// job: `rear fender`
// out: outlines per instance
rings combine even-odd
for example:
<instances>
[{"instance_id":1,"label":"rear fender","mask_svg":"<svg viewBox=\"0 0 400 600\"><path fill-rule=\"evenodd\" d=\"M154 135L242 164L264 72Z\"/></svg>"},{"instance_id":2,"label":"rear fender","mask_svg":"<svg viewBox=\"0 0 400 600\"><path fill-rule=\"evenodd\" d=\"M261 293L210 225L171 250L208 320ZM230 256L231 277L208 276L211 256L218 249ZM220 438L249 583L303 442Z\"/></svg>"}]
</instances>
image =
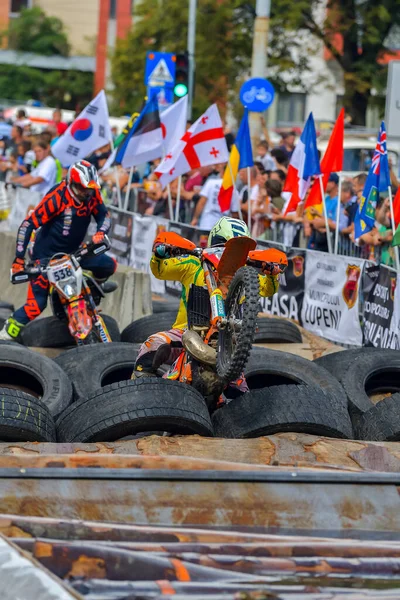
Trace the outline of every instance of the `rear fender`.
<instances>
[{"instance_id":1,"label":"rear fender","mask_svg":"<svg viewBox=\"0 0 400 600\"><path fill-rule=\"evenodd\" d=\"M69 327L69 330L72 336L78 340L82 340L86 338L91 331L93 325L92 320L87 311L85 300L81 298L72 302L68 306L67 311Z\"/></svg>"},{"instance_id":2,"label":"rear fender","mask_svg":"<svg viewBox=\"0 0 400 600\"><path fill-rule=\"evenodd\" d=\"M189 384L192 382L192 372L191 361L187 352L183 350L179 356L164 376L165 379L177 380Z\"/></svg>"}]
</instances>

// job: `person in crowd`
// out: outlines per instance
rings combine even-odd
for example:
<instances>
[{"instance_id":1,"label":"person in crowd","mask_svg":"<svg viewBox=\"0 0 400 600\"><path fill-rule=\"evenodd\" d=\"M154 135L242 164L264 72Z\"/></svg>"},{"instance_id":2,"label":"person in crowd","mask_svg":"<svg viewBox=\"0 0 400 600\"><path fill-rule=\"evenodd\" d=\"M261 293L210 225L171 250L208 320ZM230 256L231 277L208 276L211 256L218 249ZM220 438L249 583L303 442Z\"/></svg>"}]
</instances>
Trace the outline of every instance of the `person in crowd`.
<instances>
[{"instance_id":1,"label":"person in crowd","mask_svg":"<svg viewBox=\"0 0 400 600\"><path fill-rule=\"evenodd\" d=\"M286 172L281 169L277 169L272 171L271 172L269 176L269 180L276 180L282 184L282 188L286 180Z\"/></svg>"},{"instance_id":2,"label":"person in crowd","mask_svg":"<svg viewBox=\"0 0 400 600\"><path fill-rule=\"evenodd\" d=\"M311 249L327 252L328 250L328 245L326 231L326 226L323 209L322 207L311 206L309 210L310 214L313 218L311 222L312 230L312 234L310 238L308 247ZM325 203L328 220L336 224L336 215L338 200L338 188L339 178L336 173L332 173L329 177L326 189L327 194L325 197Z\"/></svg>"},{"instance_id":3,"label":"person in crowd","mask_svg":"<svg viewBox=\"0 0 400 600\"><path fill-rule=\"evenodd\" d=\"M249 200L251 203L251 209L254 207L259 197L260 190L259 177L259 172L255 166L249 168L250 178L250 192L249 194L248 177L248 172L247 168L241 169L239 171L239 179L243 186L239 194L240 207L245 220L247 221L247 216L249 208Z\"/></svg>"},{"instance_id":4,"label":"person in crowd","mask_svg":"<svg viewBox=\"0 0 400 600\"><path fill-rule=\"evenodd\" d=\"M270 173L271 172L264 169L263 163L259 161L255 161L254 166L257 170L257 182L259 186L265 186L266 182L268 181Z\"/></svg>"},{"instance_id":5,"label":"person in crowd","mask_svg":"<svg viewBox=\"0 0 400 600\"><path fill-rule=\"evenodd\" d=\"M27 115L25 109L20 108L22 109L18 109L14 123L14 125L21 127L24 130L25 127L29 127L31 126L31 122Z\"/></svg>"},{"instance_id":6,"label":"person in crowd","mask_svg":"<svg viewBox=\"0 0 400 600\"><path fill-rule=\"evenodd\" d=\"M35 192L39 192L44 195L54 186L57 180L57 165L55 159L51 156L49 144L44 141L38 141L33 149L35 153L36 165L31 172L21 176L13 178L13 183L29 189Z\"/></svg>"},{"instance_id":7,"label":"person in crowd","mask_svg":"<svg viewBox=\"0 0 400 600\"><path fill-rule=\"evenodd\" d=\"M257 147L257 156L256 160L261 162L263 166L266 171L273 171L276 167L275 162L271 155L269 151L269 143L265 140L261 140Z\"/></svg>"},{"instance_id":8,"label":"person in crowd","mask_svg":"<svg viewBox=\"0 0 400 600\"><path fill-rule=\"evenodd\" d=\"M280 148L273 148L271 151L271 155L275 162L275 166L273 170L278 170L278 169L282 171L286 174L289 161L285 152Z\"/></svg>"},{"instance_id":9,"label":"person in crowd","mask_svg":"<svg viewBox=\"0 0 400 600\"><path fill-rule=\"evenodd\" d=\"M57 133L58 137L59 136L63 135L68 128L68 127L67 123L63 122L62 119L62 111L59 109L55 109L53 112L53 120L51 124L51 125L55 126Z\"/></svg>"},{"instance_id":10,"label":"person in crowd","mask_svg":"<svg viewBox=\"0 0 400 600\"><path fill-rule=\"evenodd\" d=\"M23 142L23 128L18 125L13 125L11 132L11 140L8 146L8 152L10 153L17 150L17 146L21 143Z\"/></svg>"},{"instance_id":11,"label":"person in crowd","mask_svg":"<svg viewBox=\"0 0 400 600\"><path fill-rule=\"evenodd\" d=\"M91 164L86 161L80 161L69 168L67 179L51 189L32 213L22 223L17 233L16 254L11 271L16 274L24 270L25 262L25 254L33 232L39 230L36 236L31 259L44 266L55 253L71 254L76 251L84 240L92 215L97 223L97 231L92 238L93 243L100 243L109 230L111 222L110 216L102 200L97 172ZM25 325L40 315L47 305L49 286L47 278L41 274L29 283L27 302L9 317L0 333L0 340L15 340ZM82 259L80 266L91 271L101 285L116 271L116 261L106 254Z\"/></svg>"},{"instance_id":12,"label":"person in crowd","mask_svg":"<svg viewBox=\"0 0 400 600\"><path fill-rule=\"evenodd\" d=\"M296 135L294 131L287 131L281 133L281 143L277 149L281 150L284 154L287 162L289 162L292 155L295 147L295 143Z\"/></svg>"},{"instance_id":13,"label":"person in crowd","mask_svg":"<svg viewBox=\"0 0 400 600\"><path fill-rule=\"evenodd\" d=\"M218 178L208 178L205 184L200 191L200 197L195 207L193 216L190 225L197 226L201 229L210 230L221 217L229 213L222 213L218 201L218 197L222 182L225 164L214 165L214 169L218 174ZM233 216L238 216L238 200L236 195L234 194L230 211Z\"/></svg>"}]
</instances>

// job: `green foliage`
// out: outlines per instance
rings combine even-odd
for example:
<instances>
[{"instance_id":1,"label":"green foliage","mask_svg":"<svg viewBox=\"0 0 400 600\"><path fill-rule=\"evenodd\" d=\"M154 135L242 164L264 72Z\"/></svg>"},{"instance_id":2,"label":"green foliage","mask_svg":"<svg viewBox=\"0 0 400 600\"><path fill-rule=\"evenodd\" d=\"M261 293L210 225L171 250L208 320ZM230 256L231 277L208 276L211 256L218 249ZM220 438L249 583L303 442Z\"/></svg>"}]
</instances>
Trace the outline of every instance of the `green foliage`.
<instances>
[{"instance_id":1,"label":"green foliage","mask_svg":"<svg viewBox=\"0 0 400 600\"><path fill-rule=\"evenodd\" d=\"M9 29L6 33L8 40L8 45L10 49L50 56L55 55L68 56L70 48L62 21L55 17L47 16L42 9L38 7L30 9L23 9L19 17L11 20Z\"/></svg>"},{"instance_id":2,"label":"green foliage","mask_svg":"<svg viewBox=\"0 0 400 600\"><path fill-rule=\"evenodd\" d=\"M198 0L196 39L196 64L194 110L194 118L205 110L210 103L216 102L224 113L228 96L228 90L234 87L237 79L243 71L249 68L251 58L253 15L247 7L243 8L240 0ZM188 3L180 0L149 0L136 4L133 27L126 39L118 41L112 60L112 76L115 87L113 94L115 103L114 111L124 113L136 110L140 105L145 93L143 79L146 51L182 52L186 49L187 35Z\"/></svg>"},{"instance_id":3,"label":"green foliage","mask_svg":"<svg viewBox=\"0 0 400 600\"><path fill-rule=\"evenodd\" d=\"M93 92L93 74L74 71L50 71L24 66L0 65L0 97L19 100L38 99L50 106L60 106L73 109L78 105L83 106L91 100ZM67 103L64 99L66 93L70 94L71 98Z\"/></svg>"},{"instance_id":4,"label":"green foliage","mask_svg":"<svg viewBox=\"0 0 400 600\"><path fill-rule=\"evenodd\" d=\"M379 61L383 54L390 51L386 44L389 33L400 24L400 0L328 0L327 10L324 10L325 3L320 0L281 0L272 3L274 27L280 26L282 31L281 41L287 39L293 31L308 31L324 44L343 71L345 90L344 104L347 111L351 116L354 124L364 125L366 110L373 88L379 92L383 90L386 80L387 66ZM343 39L342 49L338 44L338 37Z\"/></svg>"}]
</instances>

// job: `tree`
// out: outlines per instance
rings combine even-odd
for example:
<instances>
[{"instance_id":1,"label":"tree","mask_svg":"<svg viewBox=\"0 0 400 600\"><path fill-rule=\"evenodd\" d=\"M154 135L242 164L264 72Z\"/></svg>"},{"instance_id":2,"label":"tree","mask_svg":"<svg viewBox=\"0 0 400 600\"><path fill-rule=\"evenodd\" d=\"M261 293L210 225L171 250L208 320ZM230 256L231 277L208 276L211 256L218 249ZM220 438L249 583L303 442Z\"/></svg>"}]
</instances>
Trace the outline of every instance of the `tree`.
<instances>
[{"instance_id":1,"label":"tree","mask_svg":"<svg viewBox=\"0 0 400 600\"><path fill-rule=\"evenodd\" d=\"M229 90L235 86L238 76L248 69L251 58L252 38L251 31L253 19L251 12L242 9L239 0L199 0L197 16L196 51L196 84L194 102L194 116L198 116L211 103L216 102L224 114ZM181 52L186 50L188 9L188 3L180 0L149 0L137 3L134 17L134 26L126 38L118 41L112 60L112 75L114 86L113 94L115 103L114 110L124 113L136 110L141 103L145 94L143 78L146 54L149 50L172 52Z\"/></svg>"},{"instance_id":2,"label":"tree","mask_svg":"<svg viewBox=\"0 0 400 600\"><path fill-rule=\"evenodd\" d=\"M366 113L372 90L382 92L386 83L387 66L382 60L384 55L390 54L390 45L388 39L400 24L400 0L328 0L327 4L322 0L281 0L273 3L273 23L275 27L281 27L281 40L283 44L294 31L306 31L322 42L342 71L345 90L344 105L354 125L365 125Z\"/></svg>"},{"instance_id":3,"label":"tree","mask_svg":"<svg viewBox=\"0 0 400 600\"><path fill-rule=\"evenodd\" d=\"M79 71L61 71L42 69L20 65L0 65L0 97L24 101L33 98L39 99L50 106L61 106L74 109L78 105L84 105L89 102L92 96L93 84L93 74ZM49 56L59 55L68 56L70 48L63 24L59 19L47 16L39 7L29 9L24 9L18 18L12 20L8 31L1 34L7 37L9 47L17 51L28 52ZM68 101L63 98L70 97Z\"/></svg>"},{"instance_id":4,"label":"tree","mask_svg":"<svg viewBox=\"0 0 400 600\"><path fill-rule=\"evenodd\" d=\"M12 19L8 30L5 35L8 37L8 48L25 52L30 52L48 56L55 55L68 56L70 48L63 24L61 20L55 17L47 16L41 8L36 7L31 9L23 9L17 19Z\"/></svg>"}]
</instances>

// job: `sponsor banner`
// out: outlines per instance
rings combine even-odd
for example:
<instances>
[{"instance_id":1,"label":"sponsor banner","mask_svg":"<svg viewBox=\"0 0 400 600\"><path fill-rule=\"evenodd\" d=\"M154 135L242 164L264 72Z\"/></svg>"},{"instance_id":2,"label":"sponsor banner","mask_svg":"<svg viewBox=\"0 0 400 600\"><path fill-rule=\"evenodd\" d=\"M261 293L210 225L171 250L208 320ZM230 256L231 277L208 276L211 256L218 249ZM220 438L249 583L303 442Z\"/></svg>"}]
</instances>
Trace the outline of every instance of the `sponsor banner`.
<instances>
[{"instance_id":1,"label":"sponsor banner","mask_svg":"<svg viewBox=\"0 0 400 600\"><path fill-rule=\"evenodd\" d=\"M305 265L306 253L302 250L293 250L287 254L288 258L288 265L284 273L280 275L280 284L278 293L269 298L259 298L263 308L263 311L269 314L292 319L300 323L304 295L305 275Z\"/></svg>"},{"instance_id":2,"label":"sponsor banner","mask_svg":"<svg viewBox=\"0 0 400 600\"><path fill-rule=\"evenodd\" d=\"M165 282L154 277L150 270L150 262L152 254L153 241L160 231L168 230L168 220L161 218L147 216L143 216L135 214L131 239L130 258L130 265L134 268L149 273L151 280L151 289L153 293L160 294L165 294Z\"/></svg>"},{"instance_id":3,"label":"sponsor banner","mask_svg":"<svg viewBox=\"0 0 400 600\"><path fill-rule=\"evenodd\" d=\"M394 295L394 306L390 329L391 333L391 343L390 348L400 350L400 275L397 275L397 280Z\"/></svg>"},{"instance_id":4,"label":"sponsor banner","mask_svg":"<svg viewBox=\"0 0 400 600\"><path fill-rule=\"evenodd\" d=\"M373 280L373 284L369 291L364 297L364 336L363 345L366 346L386 349L390 348L399 349L399 338L397 329L399 316L397 307L394 315L394 307L395 293L399 300L399 294L396 290L397 277L395 272L381 265L376 277L376 269L372 269L370 273L367 269L367 275Z\"/></svg>"},{"instance_id":5,"label":"sponsor banner","mask_svg":"<svg viewBox=\"0 0 400 600\"><path fill-rule=\"evenodd\" d=\"M17 231L24 220L36 207L42 199L42 195L38 192L34 192L26 188L18 188L15 196L15 200L12 205L10 213L8 217L8 225L11 231Z\"/></svg>"},{"instance_id":6,"label":"sponsor banner","mask_svg":"<svg viewBox=\"0 0 400 600\"><path fill-rule=\"evenodd\" d=\"M120 265L130 265L131 243L134 219L134 215L124 212L110 209L111 219L111 228L109 234L111 245L111 249L110 253L117 261Z\"/></svg>"},{"instance_id":7,"label":"sponsor banner","mask_svg":"<svg viewBox=\"0 0 400 600\"><path fill-rule=\"evenodd\" d=\"M350 257L336 256L319 252L307 252L306 256L304 297L302 309L302 324L304 328L331 341L359 346L362 346L362 333L359 316L359 289L364 260Z\"/></svg>"}]
</instances>

